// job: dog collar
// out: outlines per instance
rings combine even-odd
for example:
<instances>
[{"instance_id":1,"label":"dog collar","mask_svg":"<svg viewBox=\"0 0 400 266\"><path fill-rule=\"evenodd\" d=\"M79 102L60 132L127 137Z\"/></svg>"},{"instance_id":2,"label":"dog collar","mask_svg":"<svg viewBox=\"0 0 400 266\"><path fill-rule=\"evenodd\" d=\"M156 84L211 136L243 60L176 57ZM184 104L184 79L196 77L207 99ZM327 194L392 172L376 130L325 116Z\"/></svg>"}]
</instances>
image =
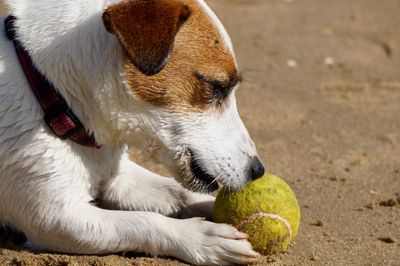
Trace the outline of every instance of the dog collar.
<instances>
[{"instance_id":1,"label":"dog collar","mask_svg":"<svg viewBox=\"0 0 400 266\"><path fill-rule=\"evenodd\" d=\"M77 116L73 112L68 105L65 100L52 84L37 70L30 56L21 43L16 39L14 21L15 23L16 18L12 16L8 16L5 20L5 29L7 37L12 41L15 48L18 59L32 91L34 94L44 112L44 119L49 128L61 139L69 139L83 146L99 148L102 147L96 143L94 135L88 132L84 127Z\"/></svg>"}]
</instances>

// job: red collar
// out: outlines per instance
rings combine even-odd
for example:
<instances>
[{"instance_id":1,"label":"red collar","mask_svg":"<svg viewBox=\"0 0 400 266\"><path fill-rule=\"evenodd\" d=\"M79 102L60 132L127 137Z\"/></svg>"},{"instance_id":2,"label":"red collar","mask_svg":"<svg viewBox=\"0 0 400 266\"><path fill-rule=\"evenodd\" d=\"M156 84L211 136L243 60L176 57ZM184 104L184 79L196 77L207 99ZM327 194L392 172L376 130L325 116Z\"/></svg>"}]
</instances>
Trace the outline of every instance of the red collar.
<instances>
[{"instance_id":1,"label":"red collar","mask_svg":"<svg viewBox=\"0 0 400 266\"><path fill-rule=\"evenodd\" d=\"M8 16L5 20L5 29L7 37L13 42L20 63L31 89L38 101L44 112L44 119L46 123L54 133L57 136L62 139L69 139L83 146L99 148L102 147L96 143L94 136L86 130L78 118L68 106L65 100L55 88L36 68L31 58L20 42L15 38L14 23L16 18L12 16Z\"/></svg>"}]
</instances>

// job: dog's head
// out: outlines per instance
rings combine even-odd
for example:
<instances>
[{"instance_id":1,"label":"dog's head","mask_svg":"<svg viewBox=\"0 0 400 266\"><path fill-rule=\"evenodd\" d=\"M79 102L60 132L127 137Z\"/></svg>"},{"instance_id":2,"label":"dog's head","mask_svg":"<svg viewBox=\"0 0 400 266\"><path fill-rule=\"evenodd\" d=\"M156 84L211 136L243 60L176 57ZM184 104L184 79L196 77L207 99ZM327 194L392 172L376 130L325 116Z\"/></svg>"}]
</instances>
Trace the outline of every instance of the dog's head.
<instances>
[{"instance_id":1,"label":"dog's head","mask_svg":"<svg viewBox=\"0 0 400 266\"><path fill-rule=\"evenodd\" d=\"M264 168L257 156L256 148L240 118L236 108L235 93L241 79L237 66L230 39L221 23L203 0L129 0L110 5L103 14L105 28L118 39L122 51L121 75L132 109L131 115L125 116L124 121L133 125L125 140L130 144L145 143L158 159L170 168L187 188L198 191L211 191L216 189L218 181L232 189L240 188L250 181L263 175Z\"/></svg>"}]
</instances>

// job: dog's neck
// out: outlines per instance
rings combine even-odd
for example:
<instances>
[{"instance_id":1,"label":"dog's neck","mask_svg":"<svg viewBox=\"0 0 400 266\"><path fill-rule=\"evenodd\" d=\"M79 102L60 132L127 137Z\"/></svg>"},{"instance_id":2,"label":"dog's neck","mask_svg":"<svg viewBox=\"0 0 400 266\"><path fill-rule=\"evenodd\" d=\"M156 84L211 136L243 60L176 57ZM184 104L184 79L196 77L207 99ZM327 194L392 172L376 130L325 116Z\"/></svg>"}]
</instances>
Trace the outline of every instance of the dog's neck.
<instances>
[{"instance_id":1,"label":"dog's neck","mask_svg":"<svg viewBox=\"0 0 400 266\"><path fill-rule=\"evenodd\" d=\"M118 111L114 109L116 100L115 90L123 90L120 79L119 67L122 50L118 48L117 40L107 33L102 23L102 14L109 1L69 0L64 1L48 0L37 2L25 0L18 0L11 4L12 14L17 17L17 37L23 44L31 56L36 66L56 87L87 129L94 132L96 139L99 143L117 147L124 141L118 130L114 130L119 125L110 125L110 123L119 123L109 115L111 114L117 115ZM113 94L108 95L112 89ZM44 5L45 1L50 3Z\"/></svg>"}]
</instances>

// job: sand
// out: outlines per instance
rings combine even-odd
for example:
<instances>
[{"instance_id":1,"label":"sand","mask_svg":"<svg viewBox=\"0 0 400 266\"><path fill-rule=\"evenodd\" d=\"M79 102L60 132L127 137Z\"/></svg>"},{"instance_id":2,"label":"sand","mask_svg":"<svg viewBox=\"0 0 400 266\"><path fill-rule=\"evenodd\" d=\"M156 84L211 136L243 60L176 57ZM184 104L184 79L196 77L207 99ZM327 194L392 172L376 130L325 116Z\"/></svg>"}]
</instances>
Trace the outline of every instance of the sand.
<instances>
[{"instance_id":1,"label":"sand","mask_svg":"<svg viewBox=\"0 0 400 266\"><path fill-rule=\"evenodd\" d=\"M287 253L260 259L259 265L400 265L400 14L400 2L396 0L296 0L292 1L276 0L209 0L211 5L225 24L232 37L241 67L247 79L237 93L240 112L258 147L260 155L270 171L285 178L297 195L302 209L301 225L298 237ZM74 256L34 253L8 246L0 251L0 265L182 265L174 259L151 259L142 255L123 257L118 255L98 257Z\"/></svg>"}]
</instances>

